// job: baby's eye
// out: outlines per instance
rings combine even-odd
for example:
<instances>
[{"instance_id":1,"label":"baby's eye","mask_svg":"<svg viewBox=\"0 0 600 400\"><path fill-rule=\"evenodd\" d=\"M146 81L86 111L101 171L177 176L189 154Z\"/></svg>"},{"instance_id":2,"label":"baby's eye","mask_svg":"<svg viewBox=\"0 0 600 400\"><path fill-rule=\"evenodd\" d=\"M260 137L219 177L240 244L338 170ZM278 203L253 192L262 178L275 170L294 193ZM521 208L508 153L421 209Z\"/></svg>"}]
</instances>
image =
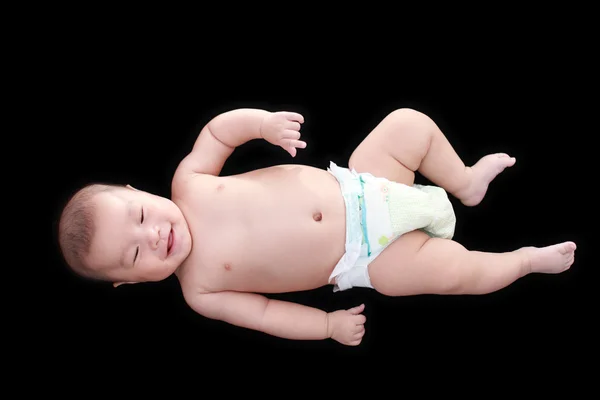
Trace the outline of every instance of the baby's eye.
<instances>
[{"instance_id":1,"label":"baby's eye","mask_svg":"<svg viewBox=\"0 0 600 400\"><path fill-rule=\"evenodd\" d=\"M142 224L144 220L144 210L142 206L141 211L141 218L140 220Z\"/></svg>"}]
</instances>

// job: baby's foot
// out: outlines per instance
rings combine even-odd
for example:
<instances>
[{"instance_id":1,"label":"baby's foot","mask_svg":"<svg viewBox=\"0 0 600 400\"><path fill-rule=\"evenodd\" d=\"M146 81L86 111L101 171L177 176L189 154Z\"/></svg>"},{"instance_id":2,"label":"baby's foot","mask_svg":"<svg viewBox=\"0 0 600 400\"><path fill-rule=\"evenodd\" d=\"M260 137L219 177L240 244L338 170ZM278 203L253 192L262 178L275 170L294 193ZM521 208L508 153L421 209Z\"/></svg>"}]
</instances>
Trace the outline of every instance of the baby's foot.
<instances>
[{"instance_id":1,"label":"baby's foot","mask_svg":"<svg viewBox=\"0 0 600 400\"><path fill-rule=\"evenodd\" d=\"M574 255L576 247L575 243L571 241L540 248L534 247L525 247L517 251L523 252L526 256L530 272L544 273L551 274L555 274L563 272L570 268L574 261Z\"/></svg>"},{"instance_id":2,"label":"baby's foot","mask_svg":"<svg viewBox=\"0 0 600 400\"><path fill-rule=\"evenodd\" d=\"M504 153L486 155L478 161L475 165L467 168L467 173L471 176L471 180L469 186L462 190L456 193L456 197L466 206L474 206L479 204L484 197L487 191L489 183L500 173L506 168L515 165L516 159Z\"/></svg>"}]
</instances>

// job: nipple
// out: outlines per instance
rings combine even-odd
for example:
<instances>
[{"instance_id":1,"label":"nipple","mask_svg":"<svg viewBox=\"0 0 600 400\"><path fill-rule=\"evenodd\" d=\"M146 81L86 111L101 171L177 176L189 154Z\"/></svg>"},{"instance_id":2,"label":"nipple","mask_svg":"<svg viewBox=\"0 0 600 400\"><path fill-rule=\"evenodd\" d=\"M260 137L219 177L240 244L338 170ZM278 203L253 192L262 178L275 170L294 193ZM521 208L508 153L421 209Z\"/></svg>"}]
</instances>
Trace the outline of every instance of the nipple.
<instances>
[{"instance_id":1,"label":"nipple","mask_svg":"<svg viewBox=\"0 0 600 400\"><path fill-rule=\"evenodd\" d=\"M227 262L224 266L225 270L230 271L231 269L231 265L228 263Z\"/></svg>"},{"instance_id":2,"label":"nipple","mask_svg":"<svg viewBox=\"0 0 600 400\"><path fill-rule=\"evenodd\" d=\"M314 214L313 215L313 219L318 222L322 220L322 213L318 212Z\"/></svg>"}]
</instances>

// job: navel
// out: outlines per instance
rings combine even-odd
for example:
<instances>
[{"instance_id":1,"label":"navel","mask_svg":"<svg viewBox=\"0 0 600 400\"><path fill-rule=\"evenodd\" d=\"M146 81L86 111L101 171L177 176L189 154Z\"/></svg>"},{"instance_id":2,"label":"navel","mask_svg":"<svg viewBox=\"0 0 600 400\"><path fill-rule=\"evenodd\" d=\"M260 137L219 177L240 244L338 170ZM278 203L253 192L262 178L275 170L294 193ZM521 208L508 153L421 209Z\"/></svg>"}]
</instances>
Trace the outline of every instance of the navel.
<instances>
[{"instance_id":1,"label":"navel","mask_svg":"<svg viewBox=\"0 0 600 400\"><path fill-rule=\"evenodd\" d=\"M225 266L224 267L226 271L231 271L231 264L227 263L223 265Z\"/></svg>"},{"instance_id":2,"label":"navel","mask_svg":"<svg viewBox=\"0 0 600 400\"><path fill-rule=\"evenodd\" d=\"M318 212L317 212L313 214L313 219L318 222L322 220L322 213Z\"/></svg>"}]
</instances>

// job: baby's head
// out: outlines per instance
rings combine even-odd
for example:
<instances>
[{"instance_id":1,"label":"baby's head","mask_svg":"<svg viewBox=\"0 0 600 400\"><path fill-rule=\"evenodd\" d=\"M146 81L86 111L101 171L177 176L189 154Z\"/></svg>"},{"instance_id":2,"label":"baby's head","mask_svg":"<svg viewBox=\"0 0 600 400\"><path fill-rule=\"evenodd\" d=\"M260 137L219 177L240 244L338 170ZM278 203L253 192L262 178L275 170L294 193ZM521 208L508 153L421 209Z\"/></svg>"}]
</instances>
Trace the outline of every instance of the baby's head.
<instances>
[{"instance_id":1,"label":"baby's head","mask_svg":"<svg viewBox=\"0 0 600 400\"><path fill-rule=\"evenodd\" d=\"M78 274L90 278L114 282L114 284L159 281L171 276L191 252L192 241L187 223L179 207L169 199L134 189L130 186L92 184L77 191L69 200L61 213L58 236L60 249L68 265Z\"/></svg>"}]
</instances>

